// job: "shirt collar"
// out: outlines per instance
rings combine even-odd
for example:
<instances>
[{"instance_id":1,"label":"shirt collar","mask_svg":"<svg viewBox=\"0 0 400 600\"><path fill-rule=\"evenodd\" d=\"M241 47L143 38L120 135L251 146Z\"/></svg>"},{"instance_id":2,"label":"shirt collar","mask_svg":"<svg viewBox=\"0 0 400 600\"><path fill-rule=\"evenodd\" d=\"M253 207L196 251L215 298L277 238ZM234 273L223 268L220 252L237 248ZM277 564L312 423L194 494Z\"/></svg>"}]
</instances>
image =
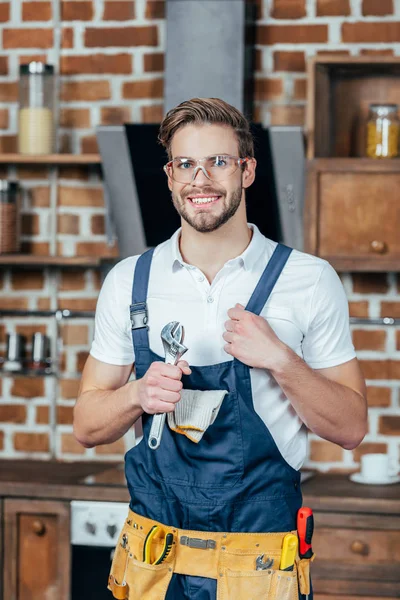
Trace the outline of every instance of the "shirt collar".
<instances>
[{"instance_id":1,"label":"shirt collar","mask_svg":"<svg viewBox=\"0 0 400 600\"><path fill-rule=\"evenodd\" d=\"M245 270L251 270L262 254L266 252L266 238L261 233L258 227L254 224L248 223L249 228L253 231L252 239L246 249L238 256L229 260L226 264L234 265L235 264L239 264L244 267ZM179 242L181 231L181 227L170 237L171 267L173 272L183 267L190 268L191 266L185 262L181 254L179 246Z\"/></svg>"}]
</instances>

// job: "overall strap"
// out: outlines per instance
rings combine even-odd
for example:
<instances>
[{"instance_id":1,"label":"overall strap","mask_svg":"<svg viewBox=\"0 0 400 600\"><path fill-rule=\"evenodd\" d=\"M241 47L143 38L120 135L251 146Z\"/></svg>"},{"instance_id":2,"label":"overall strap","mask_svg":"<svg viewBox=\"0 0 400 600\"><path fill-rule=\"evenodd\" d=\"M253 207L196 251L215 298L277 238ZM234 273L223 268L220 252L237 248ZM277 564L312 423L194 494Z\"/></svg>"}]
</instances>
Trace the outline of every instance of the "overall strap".
<instances>
[{"instance_id":1,"label":"overall strap","mask_svg":"<svg viewBox=\"0 0 400 600\"><path fill-rule=\"evenodd\" d=\"M154 248L152 248L140 256L136 264L133 281L132 290L132 303L130 306L130 316L132 332L132 338L135 352L140 348L148 348L149 346L147 321L148 323L147 302L147 295L150 271Z\"/></svg>"},{"instance_id":2,"label":"overall strap","mask_svg":"<svg viewBox=\"0 0 400 600\"><path fill-rule=\"evenodd\" d=\"M292 249L282 244L278 244L275 249L247 305L246 310L258 315L259 315L267 301L288 259Z\"/></svg>"}]
</instances>

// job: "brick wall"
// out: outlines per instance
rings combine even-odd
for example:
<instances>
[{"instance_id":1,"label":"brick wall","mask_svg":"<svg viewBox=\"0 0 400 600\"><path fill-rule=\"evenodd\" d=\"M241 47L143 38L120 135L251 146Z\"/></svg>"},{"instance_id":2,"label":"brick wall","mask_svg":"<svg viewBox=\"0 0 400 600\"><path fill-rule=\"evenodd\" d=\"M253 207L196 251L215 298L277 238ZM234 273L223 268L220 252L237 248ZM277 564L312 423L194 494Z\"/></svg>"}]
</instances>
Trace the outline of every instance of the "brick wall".
<instances>
[{"instance_id":1,"label":"brick wall","mask_svg":"<svg viewBox=\"0 0 400 600\"><path fill-rule=\"evenodd\" d=\"M115 124L128 120L134 122L159 122L162 116L165 36L165 4L160 0L63 0L61 4L60 111L59 148L63 151L86 153L96 151L94 128L98 123ZM255 119L267 124L303 124L306 99L305 60L316 53L339 52L354 55L366 53L400 55L400 3L395 0L258 0L255 104ZM64 460L120 458L132 438L87 451L77 444L72 435L71 418L81 371L93 332L93 320L83 319L64 323L61 327L61 379L5 377L1 380L0 421L0 457L56 457ZM386 451L399 458L400 446L400 327L352 326L354 342L368 383L370 412L370 430L361 447L351 452L311 435L309 465L322 470L356 470L361 452ZM54 27L51 2L42 0L0 2L0 151L8 152L16 149L18 64L35 57L54 63L56 31ZM58 192L57 223L57 253L66 256L94 254L113 257L117 248L108 246L104 233L104 210L100 173L96 167L61 167L56 175ZM61 270L45 268L28 270L8 269L0 277L0 308L54 309L58 307L80 310L94 310L100 284L100 274L96 269ZM43 167L10 167L1 171L1 177L19 177L24 188L23 213L23 250L48 255L50 246L50 181L55 172ZM349 299L352 316L400 316L400 279L394 274L346 274L342 278ZM4 352L5 332L16 331L31 335L33 330L47 332L55 340L56 324L54 319L26 319L6 319L0 326L0 352Z\"/></svg>"}]
</instances>

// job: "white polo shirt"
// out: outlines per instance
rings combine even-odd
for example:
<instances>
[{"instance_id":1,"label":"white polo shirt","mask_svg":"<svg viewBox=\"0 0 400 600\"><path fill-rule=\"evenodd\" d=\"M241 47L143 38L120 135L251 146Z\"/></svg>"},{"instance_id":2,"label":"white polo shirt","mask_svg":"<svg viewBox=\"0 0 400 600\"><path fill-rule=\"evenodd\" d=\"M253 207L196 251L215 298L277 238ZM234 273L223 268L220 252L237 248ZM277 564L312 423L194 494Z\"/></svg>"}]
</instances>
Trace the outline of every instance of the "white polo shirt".
<instances>
[{"instance_id":1,"label":"white polo shirt","mask_svg":"<svg viewBox=\"0 0 400 600\"><path fill-rule=\"evenodd\" d=\"M185 345L189 348L184 357L190 365L202 366L233 360L224 350L224 323L228 318L227 311L237 303L246 305L277 243L263 236L255 225L249 224L253 231L251 242L241 255L228 261L216 276L211 285L199 269L184 262L179 249L179 228L169 240L155 248L152 262L148 292L149 339L150 347L158 355L163 356L163 347L160 335L163 326L173 320L181 322L185 330ZM301 357L313 369L331 367L347 362L356 356L349 329L348 302L339 277L327 261L299 251L293 250L261 314L268 322L279 338ZM95 332L90 354L99 361L116 365L132 364L135 360L131 334L129 309L134 271L138 255L121 261L107 275L99 296L95 320ZM268 370L255 368L250 370L254 408L269 429L282 455L293 468L300 469L307 455L307 429Z\"/></svg>"}]
</instances>

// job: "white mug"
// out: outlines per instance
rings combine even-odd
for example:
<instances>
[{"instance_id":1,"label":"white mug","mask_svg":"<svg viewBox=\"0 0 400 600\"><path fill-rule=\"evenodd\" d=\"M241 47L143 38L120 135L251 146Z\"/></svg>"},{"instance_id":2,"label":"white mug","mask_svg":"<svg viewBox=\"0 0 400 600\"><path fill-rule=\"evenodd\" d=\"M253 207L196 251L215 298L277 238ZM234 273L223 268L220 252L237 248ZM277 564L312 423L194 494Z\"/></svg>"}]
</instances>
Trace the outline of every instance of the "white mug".
<instances>
[{"instance_id":1,"label":"white mug","mask_svg":"<svg viewBox=\"0 0 400 600\"><path fill-rule=\"evenodd\" d=\"M390 458L387 454L377 453L372 454L366 454L361 457L361 467L360 474L365 479L386 481L399 473L400 465L395 460Z\"/></svg>"}]
</instances>

